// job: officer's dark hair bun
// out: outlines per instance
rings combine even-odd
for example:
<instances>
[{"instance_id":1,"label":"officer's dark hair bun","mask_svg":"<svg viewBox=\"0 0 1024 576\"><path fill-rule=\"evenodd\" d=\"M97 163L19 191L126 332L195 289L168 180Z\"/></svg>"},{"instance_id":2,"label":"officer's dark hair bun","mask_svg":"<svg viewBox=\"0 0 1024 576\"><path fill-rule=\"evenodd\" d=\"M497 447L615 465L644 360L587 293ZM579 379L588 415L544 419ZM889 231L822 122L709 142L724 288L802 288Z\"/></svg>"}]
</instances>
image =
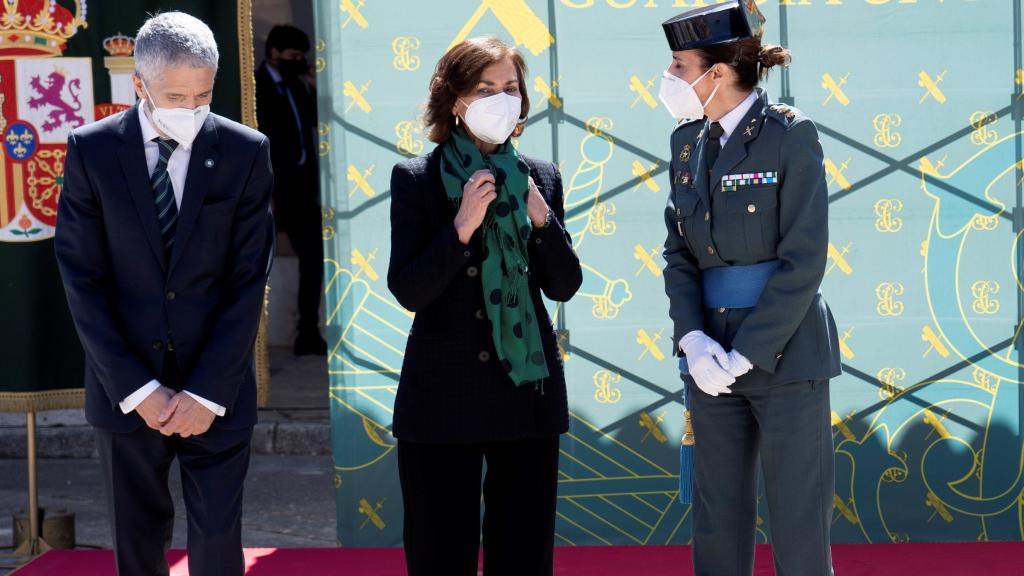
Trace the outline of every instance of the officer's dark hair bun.
<instances>
[{"instance_id":1,"label":"officer's dark hair bun","mask_svg":"<svg viewBox=\"0 0 1024 576\"><path fill-rule=\"evenodd\" d=\"M778 45L762 45L759 38L751 38L731 43L715 45L695 49L702 59L706 69L718 63L724 63L733 68L737 75L737 87L744 90L753 90L759 82L766 79L769 71L776 66L788 66L791 60L790 50Z\"/></svg>"},{"instance_id":2,"label":"officer's dark hair bun","mask_svg":"<svg viewBox=\"0 0 1024 576\"><path fill-rule=\"evenodd\" d=\"M758 61L764 70L763 75L766 75L767 70L775 66L788 66L791 61L791 55L788 49L778 45L773 45L769 44L761 47L758 57Z\"/></svg>"}]
</instances>

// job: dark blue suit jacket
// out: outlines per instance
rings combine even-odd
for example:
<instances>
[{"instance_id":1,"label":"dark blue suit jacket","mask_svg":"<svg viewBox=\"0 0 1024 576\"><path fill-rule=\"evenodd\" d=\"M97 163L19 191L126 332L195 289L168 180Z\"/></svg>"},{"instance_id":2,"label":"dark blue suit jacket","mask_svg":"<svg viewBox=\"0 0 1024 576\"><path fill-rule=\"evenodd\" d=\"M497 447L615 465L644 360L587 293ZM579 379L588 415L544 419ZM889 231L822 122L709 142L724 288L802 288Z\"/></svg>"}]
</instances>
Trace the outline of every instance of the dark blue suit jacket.
<instances>
[{"instance_id":1,"label":"dark blue suit jacket","mask_svg":"<svg viewBox=\"0 0 1024 576\"><path fill-rule=\"evenodd\" d=\"M71 311L86 354L86 417L94 426L125 433L145 424L137 413L123 414L117 403L151 380L161 378L167 346L172 341L184 389L227 408L226 416L215 419L214 427L242 428L254 425L257 416L253 350L274 238L270 201L273 184L268 140L259 132L210 113L194 142L171 256L165 257L146 162L137 106L74 131L69 137L55 241L56 254Z\"/></svg>"}]
</instances>

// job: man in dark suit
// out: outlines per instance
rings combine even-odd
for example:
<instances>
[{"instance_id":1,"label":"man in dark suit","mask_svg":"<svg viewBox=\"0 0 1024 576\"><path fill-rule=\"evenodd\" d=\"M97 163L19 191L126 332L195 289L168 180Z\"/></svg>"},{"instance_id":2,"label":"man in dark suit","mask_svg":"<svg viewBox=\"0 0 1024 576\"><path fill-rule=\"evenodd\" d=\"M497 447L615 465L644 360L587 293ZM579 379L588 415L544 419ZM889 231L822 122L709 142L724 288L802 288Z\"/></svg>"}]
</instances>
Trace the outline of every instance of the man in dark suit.
<instances>
[{"instance_id":1,"label":"man in dark suit","mask_svg":"<svg viewBox=\"0 0 1024 576\"><path fill-rule=\"evenodd\" d=\"M241 547L241 502L256 411L253 349L273 242L273 221L269 205L273 183L268 140L258 132L208 112L219 55L211 30L201 21L178 11L151 17L137 33L134 84L142 103L118 114L70 133L55 241L57 257L70 308L86 354L86 415L95 429L106 489L119 575L168 575L165 553L170 544L174 514L167 481L173 458L179 459L188 519L189 572L194 576L243 575L244 563Z\"/></svg>"},{"instance_id":2,"label":"man in dark suit","mask_svg":"<svg viewBox=\"0 0 1024 576\"><path fill-rule=\"evenodd\" d=\"M298 327L294 348L295 355L326 353L326 344L319 332L319 309L322 293L323 262L322 225L319 194L318 152L315 136L317 120L315 94L308 80L309 65L305 57L310 48L309 39L303 31L291 25L278 25L271 30L266 40L265 61L256 72L258 129L272 141L272 163L276 178L273 198L276 221L288 238L299 260Z\"/></svg>"}]
</instances>

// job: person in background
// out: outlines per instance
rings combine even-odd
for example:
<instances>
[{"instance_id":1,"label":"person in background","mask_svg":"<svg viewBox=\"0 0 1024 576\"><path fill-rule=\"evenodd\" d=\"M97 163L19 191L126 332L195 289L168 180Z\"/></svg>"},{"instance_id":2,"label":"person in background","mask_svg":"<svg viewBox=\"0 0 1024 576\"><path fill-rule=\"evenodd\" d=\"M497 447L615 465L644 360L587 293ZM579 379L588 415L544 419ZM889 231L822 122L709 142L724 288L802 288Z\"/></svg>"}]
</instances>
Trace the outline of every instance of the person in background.
<instances>
[{"instance_id":1,"label":"person in background","mask_svg":"<svg viewBox=\"0 0 1024 576\"><path fill-rule=\"evenodd\" d=\"M326 344L319 330L319 314L323 281L323 248L316 131L317 117L315 90L308 79L310 67L305 55L311 49L307 34L294 26L284 24L273 27L266 38L265 60L256 72L257 121L259 130L269 138L275 181L273 197L275 216L279 229L286 233L299 262L298 325L293 351L297 355L326 355Z\"/></svg>"}]
</instances>

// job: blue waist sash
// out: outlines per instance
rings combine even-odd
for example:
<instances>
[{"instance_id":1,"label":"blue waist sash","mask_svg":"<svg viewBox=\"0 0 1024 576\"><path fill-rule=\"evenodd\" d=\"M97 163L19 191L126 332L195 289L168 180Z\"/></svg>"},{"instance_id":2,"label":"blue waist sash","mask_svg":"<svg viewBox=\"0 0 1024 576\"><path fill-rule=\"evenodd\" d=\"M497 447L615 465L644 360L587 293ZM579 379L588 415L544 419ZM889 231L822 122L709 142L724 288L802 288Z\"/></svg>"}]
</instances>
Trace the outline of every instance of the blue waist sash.
<instances>
[{"instance_id":1,"label":"blue waist sash","mask_svg":"<svg viewBox=\"0 0 1024 576\"><path fill-rule=\"evenodd\" d=\"M780 265L780 260L771 260L756 264L718 267L702 270L702 299L705 308L748 308L756 306L763 291L768 282ZM683 374L689 374L686 357L679 357L679 371Z\"/></svg>"},{"instance_id":2,"label":"blue waist sash","mask_svg":"<svg viewBox=\"0 0 1024 576\"><path fill-rule=\"evenodd\" d=\"M711 268L702 271L702 288L703 304L705 308L750 308L756 305L766 285L781 264L779 260L771 260L757 264L737 266L727 266Z\"/></svg>"}]
</instances>

